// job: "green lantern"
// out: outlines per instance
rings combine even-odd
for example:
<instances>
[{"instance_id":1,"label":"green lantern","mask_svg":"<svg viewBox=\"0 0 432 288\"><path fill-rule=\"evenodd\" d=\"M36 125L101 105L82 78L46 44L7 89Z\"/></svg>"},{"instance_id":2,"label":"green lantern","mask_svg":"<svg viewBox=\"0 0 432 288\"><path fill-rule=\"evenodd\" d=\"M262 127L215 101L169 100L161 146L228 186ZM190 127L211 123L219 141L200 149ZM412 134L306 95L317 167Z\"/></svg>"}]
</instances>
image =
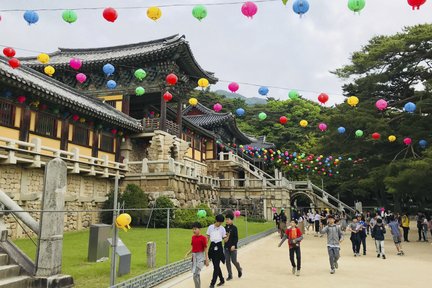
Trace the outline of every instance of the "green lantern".
<instances>
[{"instance_id":1,"label":"green lantern","mask_svg":"<svg viewBox=\"0 0 432 288\"><path fill-rule=\"evenodd\" d=\"M286 7L286 5L288 1L289 0L282 0L283 3Z\"/></svg>"},{"instance_id":2,"label":"green lantern","mask_svg":"<svg viewBox=\"0 0 432 288\"><path fill-rule=\"evenodd\" d=\"M64 21L71 24L72 23L76 22L78 17L76 12L72 10L66 10L62 13L62 17Z\"/></svg>"},{"instance_id":3,"label":"green lantern","mask_svg":"<svg viewBox=\"0 0 432 288\"><path fill-rule=\"evenodd\" d=\"M349 0L348 3L348 7L351 11L356 12L360 12L365 6L365 0Z\"/></svg>"},{"instance_id":4,"label":"green lantern","mask_svg":"<svg viewBox=\"0 0 432 288\"><path fill-rule=\"evenodd\" d=\"M295 100L299 98L299 92L296 90L290 90L288 95L291 100Z\"/></svg>"},{"instance_id":5,"label":"green lantern","mask_svg":"<svg viewBox=\"0 0 432 288\"><path fill-rule=\"evenodd\" d=\"M207 15L207 9L202 5L197 5L193 8L192 13L193 17L194 17L200 21L206 17Z\"/></svg>"},{"instance_id":6,"label":"green lantern","mask_svg":"<svg viewBox=\"0 0 432 288\"><path fill-rule=\"evenodd\" d=\"M266 113L262 112L261 113L260 112L258 116L261 121L265 120L267 117Z\"/></svg>"},{"instance_id":7,"label":"green lantern","mask_svg":"<svg viewBox=\"0 0 432 288\"><path fill-rule=\"evenodd\" d=\"M145 89L144 88L140 86L141 87L137 87L135 90L135 92L137 96L141 96L145 93Z\"/></svg>"},{"instance_id":8,"label":"green lantern","mask_svg":"<svg viewBox=\"0 0 432 288\"><path fill-rule=\"evenodd\" d=\"M362 130L356 130L355 134L357 138L358 137L362 137L364 133Z\"/></svg>"},{"instance_id":9,"label":"green lantern","mask_svg":"<svg viewBox=\"0 0 432 288\"><path fill-rule=\"evenodd\" d=\"M146 70L141 69L137 69L134 73L134 75L138 80L142 81L147 75L148 74L144 71Z\"/></svg>"},{"instance_id":10,"label":"green lantern","mask_svg":"<svg viewBox=\"0 0 432 288\"><path fill-rule=\"evenodd\" d=\"M204 210L198 210L197 215L198 218L205 218L207 216L207 212Z\"/></svg>"}]
</instances>

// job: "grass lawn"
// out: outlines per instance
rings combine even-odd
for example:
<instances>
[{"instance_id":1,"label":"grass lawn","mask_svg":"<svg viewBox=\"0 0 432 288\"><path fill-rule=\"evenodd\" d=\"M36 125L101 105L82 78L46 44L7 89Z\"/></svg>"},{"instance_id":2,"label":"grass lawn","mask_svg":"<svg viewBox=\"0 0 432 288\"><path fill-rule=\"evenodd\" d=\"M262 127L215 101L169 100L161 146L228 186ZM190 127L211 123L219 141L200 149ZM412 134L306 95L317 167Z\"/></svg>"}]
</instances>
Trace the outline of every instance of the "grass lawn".
<instances>
[{"instance_id":1,"label":"grass lawn","mask_svg":"<svg viewBox=\"0 0 432 288\"><path fill-rule=\"evenodd\" d=\"M110 276L110 261L99 263L91 263L87 262L89 230L84 231L65 233L63 245L63 266L62 273L73 276L76 286L74 287L108 287ZM166 229L155 229L133 228L127 232L119 231L119 236L126 245L132 254L131 273L117 279L117 283L141 274L149 270L146 266L146 243L152 241L156 242L157 252L156 260L158 268L166 264ZM169 259L171 263L182 259L190 247L190 241L192 234L191 230L174 228L170 230L170 240ZM275 226L272 222L263 223L255 223L247 222L247 228L248 236L267 230ZM20 239L15 241L15 244L21 248L26 254L34 260L36 248L32 242L28 239ZM238 227L240 239L246 237L246 223L243 218L235 219L235 225ZM205 234L207 228L202 228L202 234Z\"/></svg>"}]
</instances>

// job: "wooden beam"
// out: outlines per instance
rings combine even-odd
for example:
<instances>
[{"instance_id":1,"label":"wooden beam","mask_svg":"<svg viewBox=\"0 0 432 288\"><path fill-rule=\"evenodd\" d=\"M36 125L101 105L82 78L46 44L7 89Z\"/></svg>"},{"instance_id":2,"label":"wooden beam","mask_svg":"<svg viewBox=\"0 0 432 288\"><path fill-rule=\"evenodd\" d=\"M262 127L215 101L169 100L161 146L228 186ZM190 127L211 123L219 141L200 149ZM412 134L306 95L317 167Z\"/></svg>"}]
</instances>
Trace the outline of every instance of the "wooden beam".
<instances>
[{"instance_id":1,"label":"wooden beam","mask_svg":"<svg viewBox=\"0 0 432 288\"><path fill-rule=\"evenodd\" d=\"M97 129L93 130L92 148L92 157L98 157L99 145L99 137L100 133L99 130L95 130Z\"/></svg>"},{"instance_id":2,"label":"wooden beam","mask_svg":"<svg viewBox=\"0 0 432 288\"><path fill-rule=\"evenodd\" d=\"M65 118L67 119L62 120L61 131L60 150L65 150L66 152L68 147L69 133L69 118Z\"/></svg>"},{"instance_id":3,"label":"wooden beam","mask_svg":"<svg viewBox=\"0 0 432 288\"><path fill-rule=\"evenodd\" d=\"M177 118L178 130L177 137L181 138L182 130L182 112L182 102L180 98L179 101L177 105Z\"/></svg>"},{"instance_id":4,"label":"wooden beam","mask_svg":"<svg viewBox=\"0 0 432 288\"><path fill-rule=\"evenodd\" d=\"M31 117L31 111L29 107L27 106L21 106L23 107L22 111L19 136L19 140L22 141L28 142L29 138L30 121Z\"/></svg>"},{"instance_id":5,"label":"wooden beam","mask_svg":"<svg viewBox=\"0 0 432 288\"><path fill-rule=\"evenodd\" d=\"M162 91L160 95L161 101L160 118L160 122L159 129L163 131L167 130L166 129L166 103L164 99L163 98L163 93Z\"/></svg>"},{"instance_id":6,"label":"wooden beam","mask_svg":"<svg viewBox=\"0 0 432 288\"><path fill-rule=\"evenodd\" d=\"M130 95L123 95L122 104L122 112L128 115L129 115L130 111Z\"/></svg>"}]
</instances>

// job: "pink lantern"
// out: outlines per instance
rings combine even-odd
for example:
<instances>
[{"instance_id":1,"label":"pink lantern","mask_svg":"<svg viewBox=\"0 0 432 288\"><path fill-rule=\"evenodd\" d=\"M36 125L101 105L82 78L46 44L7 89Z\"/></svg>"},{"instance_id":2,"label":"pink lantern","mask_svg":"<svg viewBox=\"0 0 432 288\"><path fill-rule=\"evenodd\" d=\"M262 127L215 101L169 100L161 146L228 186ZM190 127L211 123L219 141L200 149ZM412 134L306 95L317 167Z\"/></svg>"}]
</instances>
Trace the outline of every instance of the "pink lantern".
<instances>
[{"instance_id":1,"label":"pink lantern","mask_svg":"<svg viewBox=\"0 0 432 288\"><path fill-rule=\"evenodd\" d=\"M404 143L404 144L408 146L411 145L412 141L412 139L408 137L406 139L405 137L403 141Z\"/></svg>"},{"instance_id":2,"label":"pink lantern","mask_svg":"<svg viewBox=\"0 0 432 288\"><path fill-rule=\"evenodd\" d=\"M82 65L82 61L80 59L76 58L72 58L69 63L71 68L75 70L79 70L80 69Z\"/></svg>"},{"instance_id":3,"label":"pink lantern","mask_svg":"<svg viewBox=\"0 0 432 288\"><path fill-rule=\"evenodd\" d=\"M235 210L237 211L234 211L234 215L236 218L240 217L241 213L239 210Z\"/></svg>"},{"instance_id":4,"label":"pink lantern","mask_svg":"<svg viewBox=\"0 0 432 288\"><path fill-rule=\"evenodd\" d=\"M243 15L249 18L253 18L253 16L257 13L258 9L257 5L255 3L251 2L247 1L249 2L246 2L242 5L241 10Z\"/></svg>"},{"instance_id":5,"label":"pink lantern","mask_svg":"<svg viewBox=\"0 0 432 288\"><path fill-rule=\"evenodd\" d=\"M24 96L18 96L17 99L18 102L22 104L23 103L26 101L26 97Z\"/></svg>"},{"instance_id":6,"label":"pink lantern","mask_svg":"<svg viewBox=\"0 0 432 288\"><path fill-rule=\"evenodd\" d=\"M327 125L324 123L320 123L318 126L321 131L323 132L327 130Z\"/></svg>"},{"instance_id":7,"label":"pink lantern","mask_svg":"<svg viewBox=\"0 0 432 288\"><path fill-rule=\"evenodd\" d=\"M116 130L118 129L113 128L112 130L111 128L111 133L115 135L115 133L116 135L118 131Z\"/></svg>"},{"instance_id":8,"label":"pink lantern","mask_svg":"<svg viewBox=\"0 0 432 288\"><path fill-rule=\"evenodd\" d=\"M277 210L274 206L272 209L273 214L274 212L275 214Z\"/></svg>"},{"instance_id":9,"label":"pink lantern","mask_svg":"<svg viewBox=\"0 0 432 288\"><path fill-rule=\"evenodd\" d=\"M84 73L78 73L76 76L76 80L80 83L82 84L83 83L86 81L87 77Z\"/></svg>"},{"instance_id":10,"label":"pink lantern","mask_svg":"<svg viewBox=\"0 0 432 288\"><path fill-rule=\"evenodd\" d=\"M80 119L80 116L76 114L75 113L72 117L72 120L76 122L77 121Z\"/></svg>"},{"instance_id":11,"label":"pink lantern","mask_svg":"<svg viewBox=\"0 0 432 288\"><path fill-rule=\"evenodd\" d=\"M220 112L222 109L223 108L221 104L220 103L216 103L213 107L213 110L216 112Z\"/></svg>"},{"instance_id":12,"label":"pink lantern","mask_svg":"<svg viewBox=\"0 0 432 288\"><path fill-rule=\"evenodd\" d=\"M375 106L376 106L378 110L382 111L386 109L388 104L387 101L383 100L384 99L380 99L376 102Z\"/></svg>"},{"instance_id":13,"label":"pink lantern","mask_svg":"<svg viewBox=\"0 0 432 288\"><path fill-rule=\"evenodd\" d=\"M239 88L239 84L235 82L233 82L228 85L228 89L233 93L236 93L237 92Z\"/></svg>"}]
</instances>

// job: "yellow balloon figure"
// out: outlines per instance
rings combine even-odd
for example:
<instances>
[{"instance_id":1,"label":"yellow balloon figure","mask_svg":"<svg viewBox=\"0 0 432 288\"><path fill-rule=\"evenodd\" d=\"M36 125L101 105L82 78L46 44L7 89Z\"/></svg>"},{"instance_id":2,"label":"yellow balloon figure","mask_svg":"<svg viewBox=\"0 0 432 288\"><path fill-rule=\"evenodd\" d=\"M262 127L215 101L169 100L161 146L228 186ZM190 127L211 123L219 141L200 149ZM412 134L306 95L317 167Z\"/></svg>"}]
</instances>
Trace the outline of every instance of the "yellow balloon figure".
<instances>
[{"instance_id":1,"label":"yellow balloon figure","mask_svg":"<svg viewBox=\"0 0 432 288\"><path fill-rule=\"evenodd\" d=\"M196 106L198 104L198 100L195 98L190 98L189 100L189 104L192 106Z\"/></svg>"},{"instance_id":2,"label":"yellow balloon figure","mask_svg":"<svg viewBox=\"0 0 432 288\"><path fill-rule=\"evenodd\" d=\"M123 213L118 216L117 217L115 223L117 228L121 228L122 229L126 232L130 229L131 229L130 225L131 221L131 216L127 213Z\"/></svg>"},{"instance_id":3,"label":"yellow balloon figure","mask_svg":"<svg viewBox=\"0 0 432 288\"><path fill-rule=\"evenodd\" d=\"M305 120L301 120L300 122L300 126L304 128L307 127L308 123L309 122Z\"/></svg>"},{"instance_id":4,"label":"yellow balloon figure","mask_svg":"<svg viewBox=\"0 0 432 288\"><path fill-rule=\"evenodd\" d=\"M396 141L396 136L392 135L391 134L388 138L389 142L393 142Z\"/></svg>"},{"instance_id":5,"label":"yellow balloon figure","mask_svg":"<svg viewBox=\"0 0 432 288\"><path fill-rule=\"evenodd\" d=\"M209 83L209 82L206 78L202 78L198 80L198 86L202 88L204 88L208 87Z\"/></svg>"},{"instance_id":6,"label":"yellow balloon figure","mask_svg":"<svg viewBox=\"0 0 432 288\"><path fill-rule=\"evenodd\" d=\"M155 21L156 21L162 16L162 12L160 8L155 6L151 6L153 7L149 7L147 11L147 16L151 19Z\"/></svg>"},{"instance_id":7,"label":"yellow balloon figure","mask_svg":"<svg viewBox=\"0 0 432 288\"><path fill-rule=\"evenodd\" d=\"M37 60L43 64L47 64L48 63L50 59L49 55L45 54L46 53L42 53L37 56Z\"/></svg>"},{"instance_id":8,"label":"yellow balloon figure","mask_svg":"<svg viewBox=\"0 0 432 288\"><path fill-rule=\"evenodd\" d=\"M52 76L55 72L55 68L51 66L46 66L44 69L44 73L48 75L48 76Z\"/></svg>"},{"instance_id":9,"label":"yellow balloon figure","mask_svg":"<svg viewBox=\"0 0 432 288\"><path fill-rule=\"evenodd\" d=\"M352 107L358 106L356 105L360 102L359 101L358 97L354 96L351 96L347 99L347 103Z\"/></svg>"}]
</instances>

